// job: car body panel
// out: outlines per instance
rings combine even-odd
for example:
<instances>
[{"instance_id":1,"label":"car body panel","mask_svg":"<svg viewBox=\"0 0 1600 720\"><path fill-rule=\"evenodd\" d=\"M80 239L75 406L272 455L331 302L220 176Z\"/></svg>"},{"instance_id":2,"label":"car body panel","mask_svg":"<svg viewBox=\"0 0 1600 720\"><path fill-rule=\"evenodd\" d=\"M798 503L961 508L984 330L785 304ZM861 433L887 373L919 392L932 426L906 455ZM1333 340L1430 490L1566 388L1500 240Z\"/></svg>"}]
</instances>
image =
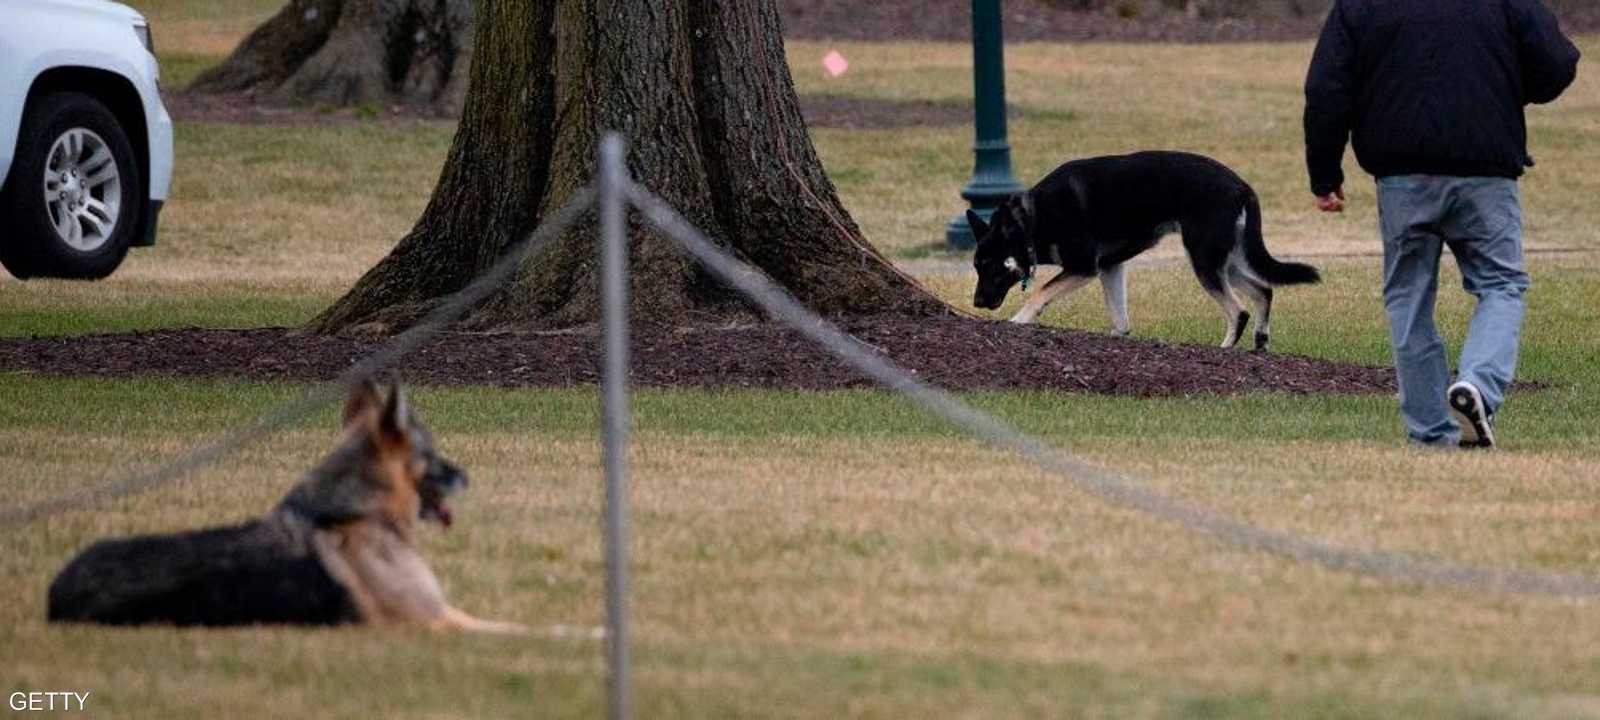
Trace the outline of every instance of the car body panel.
<instances>
[{"instance_id":1,"label":"car body panel","mask_svg":"<svg viewBox=\"0 0 1600 720\"><path fill-rule=\"evenodd\" d=\"M173 124L159 96L159 68L156 58L145 49L134 28L146 21L134 9L106 0L0 0L0 180L9 173L27 100L41 75L55 69L78 68L104 71L126 79L138 95L144 114L148 155L145 183L148 200L166 200L170 189L173 151Z\"/></svg>"}]
</instances>

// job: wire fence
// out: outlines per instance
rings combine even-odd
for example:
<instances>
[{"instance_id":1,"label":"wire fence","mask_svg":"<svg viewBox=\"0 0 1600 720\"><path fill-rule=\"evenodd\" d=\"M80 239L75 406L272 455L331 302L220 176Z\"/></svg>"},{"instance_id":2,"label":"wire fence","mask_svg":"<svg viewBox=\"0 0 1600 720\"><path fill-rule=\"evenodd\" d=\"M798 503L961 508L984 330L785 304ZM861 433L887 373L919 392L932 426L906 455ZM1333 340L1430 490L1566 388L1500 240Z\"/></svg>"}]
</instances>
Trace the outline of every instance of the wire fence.
<instances>
[{"instance_id":1,"label":"wire fence","mask_svg":"<svg viewBox=\"0 0 1600 720\"><path fill-rule=\"evenodd\" d=\"M1377 549L1351 548L1286 531L1263 528L1163 494L1143 484L1071 456L940 389L923 382L802 305L766 276L719 247L665 202L627 177L622 141L613 134L601 143L599 193L590 187L581 190L474 282L435 308L422 321L349 369L336 383L319 386L241 428L160 467L81 491L23 507L0 509L0 529L153 489L215 462L339 399L344 385L386 370L501 288L527 258L571 227L599 198L601 210L602 308L602 436L606 485L605 537L606 549L608 705L611 718L629 717L627 550L628 343L625 211L629 205L713 274L751 299L775 320L787 324L872 379L984 442L1016 453L1104 502L1131 508L1194 532L1209 535L1231 546L1365 576L1493 593L1585 597L1600 596L1600 577L1454 563Z\"/></svg>"},{"instance_id":2,"label":"wire fence","mask_svg":"<svg viewBox=\"0 0 1600 720\"><path fill-rule=\"evenodd\" d=\"M602 434L605 492L604 549L606 568L608 718L622 720L631 717L631 692L628 623L628 499L627 455L631 422L629 404L628 250L626 241L627 187L626 147L620 135L608 134L602 141L598 160L600 169L601 279L603 341L602 376Z\"/></svg>"},{"instance_id":3,"label":"wire fence","mask_svg":"<svg viewBox=\"0 0 1600 720\"><path fill-rule=\"evenodd\" d=\"M520 241L509 248L493 266L467 286L432 309L420 321L350 367L334 382L311 387L303 395L208 443L156 468L135 471L121 478L31 504L0 509L0 529L21 525L50 516L96 507L109 501L154 489L221 460L343 398L348 385L380 374L426 343L504 285L524 260L566 231L591 207L595 192L586 186Z\"/></svg>"},{"instance_id":4,"label":"wire fence","mask_svg":"<svg viewBox=\"0 0 1600 720\"><path fill-rule=\"evenodd\" d=\"M1258 527L1163 494L1054 449L1039 438L1023 433L999 418L975 408L946 391L926 384L800 304L763 274L716 246L667 204L639 186L630 184L629 196L641 212L709 270L753 300L773 317L786 323L877 382L904 395L930 413L995 446L1012 450L1106 502L1131 508L1246 549L1369 576L1495 592L1533 595L1600 596L1600 578L1506 568L1482 567L1424 559L1386 551L1349 548L1287 532Z\"/></svg>"}]
</instances>

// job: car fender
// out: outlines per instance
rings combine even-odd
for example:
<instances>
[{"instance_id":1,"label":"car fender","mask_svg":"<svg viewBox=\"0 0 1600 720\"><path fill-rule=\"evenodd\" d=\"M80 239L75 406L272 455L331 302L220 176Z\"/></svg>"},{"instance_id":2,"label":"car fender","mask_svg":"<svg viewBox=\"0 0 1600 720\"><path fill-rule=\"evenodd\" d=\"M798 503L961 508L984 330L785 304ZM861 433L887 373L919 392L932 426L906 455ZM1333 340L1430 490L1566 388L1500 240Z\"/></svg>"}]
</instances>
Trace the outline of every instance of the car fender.
<instances>
[{"instance_id":1,"label":"car fender","mask_svg":"<svg viewBox=\"0 0 1600 720\"><path fill-rule=\"evenodd\" d=\"M108 17L103 13L74 22L78 14L89 14L88 10L76 11L69 5L58 9L65 17L43 13L17 12L16 25L0 32L0 180L6 177L13 161L26 101L43 74L56 69L79 68L103 71L126 79L138 95L143 112L150 160L146 173L147 197L165 200L170 184L172 159L172 124L160 99L158 87L159 68L156 59L145 50L131 28L138 16ZM71 23L75 48L58 47L59 24Z\"/></svg>"}]
</instances>

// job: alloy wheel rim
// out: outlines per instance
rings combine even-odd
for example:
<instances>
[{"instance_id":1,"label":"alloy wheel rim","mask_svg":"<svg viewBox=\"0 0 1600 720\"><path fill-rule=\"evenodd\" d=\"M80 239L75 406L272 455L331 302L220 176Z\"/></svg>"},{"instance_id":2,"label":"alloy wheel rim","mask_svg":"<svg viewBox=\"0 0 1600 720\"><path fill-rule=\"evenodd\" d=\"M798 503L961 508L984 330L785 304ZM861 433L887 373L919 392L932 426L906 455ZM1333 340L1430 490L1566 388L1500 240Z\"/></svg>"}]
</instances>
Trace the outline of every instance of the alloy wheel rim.
<instances>
[{"instance_id":1,"label":"alloy wheel rim","mask_svg":"<svg viewBox=\"0 0 1600 720\"><path fill-rule=\"evenodd\" d=\"M114 233L120 216L122 184L115 157L104 139L90 129L80 127L67 130L53 143L46 163L43 186L44 198L51 224L58 238L70 247L81 252L91 252L105 245Z\"/></svg>"}]
</instances>

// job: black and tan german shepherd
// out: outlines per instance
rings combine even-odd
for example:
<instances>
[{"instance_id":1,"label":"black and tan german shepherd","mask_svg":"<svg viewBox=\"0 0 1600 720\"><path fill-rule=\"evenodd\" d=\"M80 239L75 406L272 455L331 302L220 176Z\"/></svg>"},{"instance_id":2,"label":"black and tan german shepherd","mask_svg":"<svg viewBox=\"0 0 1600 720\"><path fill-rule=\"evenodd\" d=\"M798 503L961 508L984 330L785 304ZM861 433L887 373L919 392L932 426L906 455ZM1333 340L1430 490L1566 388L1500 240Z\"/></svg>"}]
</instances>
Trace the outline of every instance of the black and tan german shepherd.
<instances>
[{"instance_id":1,"label":"black and tan german shepherd","mask_svg":"<svg viewBox=\"0 0 1600 720\"><path fill-rule=\"evenodd\" d=\"M1011 321L1029 324L1051 302L1099 277L1114 329L1120 334L1129 333L1124 262L1155 246L1164 235L1179 231L1198 281L1220 306L1227 323L1222 347L1232 347L1239 341L1250 318L1232 291L1244 294L1257 308L1255 347L1263 350L1269 342L1273 286L1318 282L1318 271L1309 265L1280 262L1269 254L1263 242L1261 212L1256 194L1242 178L1218 161L1188 152L1152 151L1126 155L1089 158L1064 163L1031 189L1009 199L986 222L970 210L967 217L978 240L974 263L979 278L973 304L984 309L999 308L1013 284L1030 284L1038 264L1060 265L1063 271L1030 296Z\"/></svg>"},{"instance_id":2,"label":"black and tan german shepherd","mask_svg":"<svg viewBox=\"0 0 1600 720\"><path fill-rule=\"evenodd\" d=\"M48 614L51 621L221 626L259 624L333 625L347 623L400 624L439 628L518 633L521 625L477 619L447 604L439 582L412 542L418 519L451 525L452 515L446 498L467 486L467 475L436 452L432 436L413 414L399 385L393 385L386 400L370 382L353 386L345 405L343 430L335 448L266 515L240 525L171 534L98 541L69 562L49 586Z\"/></svg>"}]
</instances>

